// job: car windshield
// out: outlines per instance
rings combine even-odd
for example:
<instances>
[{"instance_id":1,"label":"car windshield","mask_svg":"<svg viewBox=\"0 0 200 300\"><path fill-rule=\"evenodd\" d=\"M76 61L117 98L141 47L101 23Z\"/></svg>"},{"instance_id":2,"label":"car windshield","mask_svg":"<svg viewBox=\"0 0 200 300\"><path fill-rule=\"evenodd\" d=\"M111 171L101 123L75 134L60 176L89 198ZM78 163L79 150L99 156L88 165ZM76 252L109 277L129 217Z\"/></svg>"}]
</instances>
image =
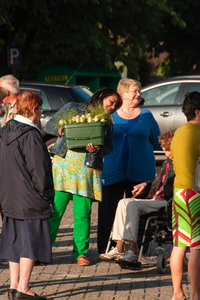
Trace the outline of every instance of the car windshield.
<instances>
[{"instance_id":1,"label":"car windshield","mask_svg":"<svg viewBox=\"0 0 200 300\"><path fill-rule=\"evenodd\" d=\"M74 101L79 103L88 102L89 100L93 94L91 91L86 88L74 88L72 89L67 89L67 92L72 99Z\"/></svg>"}]
</instances>

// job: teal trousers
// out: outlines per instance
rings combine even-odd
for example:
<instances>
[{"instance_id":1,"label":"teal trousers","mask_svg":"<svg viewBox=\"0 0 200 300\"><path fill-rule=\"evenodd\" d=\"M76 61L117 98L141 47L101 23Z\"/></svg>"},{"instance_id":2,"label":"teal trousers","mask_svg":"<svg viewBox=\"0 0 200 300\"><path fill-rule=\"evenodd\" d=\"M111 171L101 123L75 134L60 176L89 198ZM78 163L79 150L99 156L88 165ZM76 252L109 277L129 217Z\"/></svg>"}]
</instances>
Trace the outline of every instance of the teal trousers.
<instances>
[{"instance_id":1,"label":"teal trousers","mask_svg":"<svg viewBox=\"0 0 200 300\"><path fill-rule=\"evenodd\" d=\"M62 217L72 196L73 202L74 225L73 240L73 255L76 261L81 255L86 255L89 245L90 227L91 215L92 199L62 191L55 191L54 204L54 209L52 215L53 216L49 219L49 223L51 235L51 241L52 245L54 244Z\"/></svg>"}]
</instances>

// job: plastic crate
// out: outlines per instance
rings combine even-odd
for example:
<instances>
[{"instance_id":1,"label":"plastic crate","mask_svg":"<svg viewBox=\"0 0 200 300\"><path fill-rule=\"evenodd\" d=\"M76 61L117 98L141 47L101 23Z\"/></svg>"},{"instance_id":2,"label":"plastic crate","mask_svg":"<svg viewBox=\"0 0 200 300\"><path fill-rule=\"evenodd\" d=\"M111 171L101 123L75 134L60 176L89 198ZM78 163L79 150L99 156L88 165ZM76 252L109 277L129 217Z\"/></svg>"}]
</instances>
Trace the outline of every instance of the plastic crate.
<instances>
[{"instance_id":1,"label":"plastic crate","mask_svg":"<svg viewBox=\"0 0 200 300\"><path fill-rule=\"evenodd\" d=\"M102 145L104 144L103 123L101 122L92 122L90 123L75 123L71 124L63 125L64 136L67 148L80 148L85 147L88 143L92 143L94 145Z\"/></svg>"}]
</instances>

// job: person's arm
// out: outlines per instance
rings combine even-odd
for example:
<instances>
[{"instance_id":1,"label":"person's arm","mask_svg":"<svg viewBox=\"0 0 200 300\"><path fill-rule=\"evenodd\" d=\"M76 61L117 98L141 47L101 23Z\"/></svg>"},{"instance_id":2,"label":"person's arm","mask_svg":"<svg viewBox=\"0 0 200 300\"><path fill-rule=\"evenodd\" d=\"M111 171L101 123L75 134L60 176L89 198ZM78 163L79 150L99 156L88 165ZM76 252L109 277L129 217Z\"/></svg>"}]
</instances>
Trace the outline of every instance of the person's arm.
<instances>
[{"instance_id":1,"label":"person's arm","mask_svg":"<svg viewBox=\"0 0 200 300\"><path fill-rule=\"evenodd\" d=\"M99 146L99 148L93 155L95 156L102 157L107 155L111 153L113 149L112 141L113 139L114 134L113 129L112 123L107 123L105 127L105 131L106 133L104 139L104 146Z\"/></svg>"},{"instance_id":2,"label":"person's arm","mask_svg":"<svg viewBox=\"0 0 200 300\"><path fill-rule=\"evenodd\" d=\"M64 106L57 112L53 115L51 119L46 123L45 127L45 131L50 134L54 135L61 136L61 131L59 131L60 127L61 127L59 123L60 119L64 116L66 116L68 110L70 110L71 104L72 103L69 103Z\"/></svg>"},{"instance_id":3,"label":"person's arm","mask_svg":"<svg viewBox=\"0 0 200 300\"><path fill-rule=\"evenodd\" d=\"M166 200L168 200L172 198L173 196L173 188L175 175L172 162L171 162L166 174L166 175L163 186L164 194L165 201Z\"/></svg>"},{"instance_id":4,"label":"person's arm","mask_svg":"<svg viewBox=\"0 0 200 300\"><path fill-rule=\"evenodd\" d=\"M154 151L155 150L159 148L160 146L159 142L158 141L158 137L161 135L159 126L155 119L154 118L152 114L151 115L151 129L150 140L153 146Z\"/></svg>"},{"instance_id":5,"label":"person's arm","mask_svg":"<svg viewBox=\"0 0 200 300\"><path fill-rule=\"evenodd\" d=\"M133 196L136 196L134 197L141 195L144 191L147 185L147 184L145 181L144 183L140 183L140 184L134 186L132 192Z\"/></svg>"},{"instance_id":6,"label":"person's arm","mask_svg":"<svg viewBox=\"0 0 200 300\"><path fill-rule=\"evenodd\" d=\"M40 133L36 130L32 130L28 132L26 141L22 150L25 157L26 164L31 176L31 180L34 188L39 194L45 200L52 204L53 203L54 195L53 177L52 176L51 162L48 151Z\"/></svg>"}]
</instances>

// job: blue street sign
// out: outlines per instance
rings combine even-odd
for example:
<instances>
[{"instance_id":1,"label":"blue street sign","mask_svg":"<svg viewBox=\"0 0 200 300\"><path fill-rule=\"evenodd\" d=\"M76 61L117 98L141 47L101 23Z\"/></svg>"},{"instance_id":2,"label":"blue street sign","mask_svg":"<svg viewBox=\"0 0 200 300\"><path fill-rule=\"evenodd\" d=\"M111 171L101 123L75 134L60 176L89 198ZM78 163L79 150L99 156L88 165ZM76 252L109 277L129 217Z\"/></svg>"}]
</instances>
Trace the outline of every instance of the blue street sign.
<instances>
[{"instance_id":1,"label":"blue street sign","mask_svg":"<svg viewBox=\"0 0 200 300\"><path fill-rule=\"evenodd\" d=\"M19 45L8 45L8 67L11 68L18 68L22 67L22 55L21 46Z\"/></svg>"}]
</instances>

